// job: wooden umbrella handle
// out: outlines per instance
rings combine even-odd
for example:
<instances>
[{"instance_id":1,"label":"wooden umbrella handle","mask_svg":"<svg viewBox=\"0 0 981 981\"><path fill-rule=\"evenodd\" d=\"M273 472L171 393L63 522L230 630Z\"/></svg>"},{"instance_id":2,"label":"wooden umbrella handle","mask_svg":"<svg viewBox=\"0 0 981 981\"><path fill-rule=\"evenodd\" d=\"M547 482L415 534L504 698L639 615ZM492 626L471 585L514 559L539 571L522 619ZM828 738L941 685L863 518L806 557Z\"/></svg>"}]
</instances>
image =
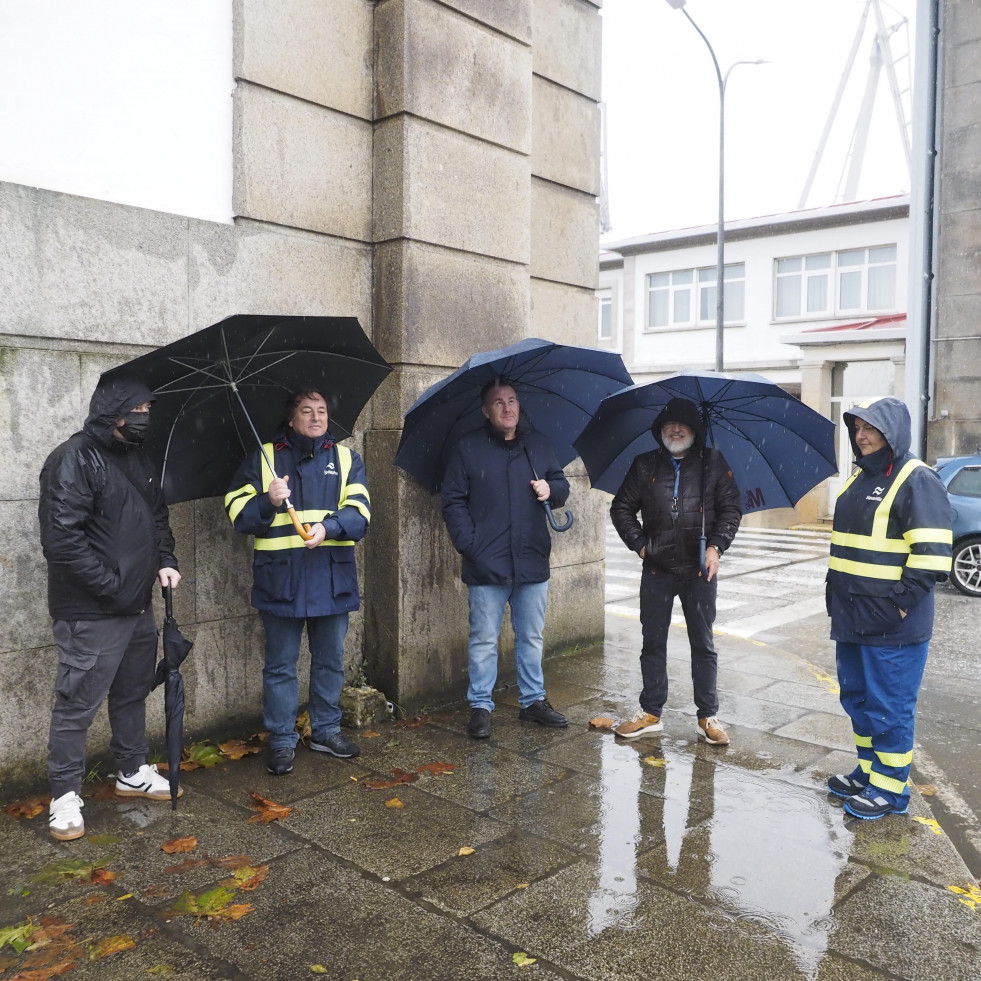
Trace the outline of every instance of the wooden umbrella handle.
<instances>
[{"instance_id":1,"label":"wooden umbrella handle","mask_svg":"<svg viewBox=\"0 0 981 981\"><path fill-rule=\"evenodd\" d=\"M295 508L291 505L287 505L287 512L291 520L298 535L305 541L310 540L313 536L310 525L301 523L296 515Z\"/></svg>"}]
</instances>

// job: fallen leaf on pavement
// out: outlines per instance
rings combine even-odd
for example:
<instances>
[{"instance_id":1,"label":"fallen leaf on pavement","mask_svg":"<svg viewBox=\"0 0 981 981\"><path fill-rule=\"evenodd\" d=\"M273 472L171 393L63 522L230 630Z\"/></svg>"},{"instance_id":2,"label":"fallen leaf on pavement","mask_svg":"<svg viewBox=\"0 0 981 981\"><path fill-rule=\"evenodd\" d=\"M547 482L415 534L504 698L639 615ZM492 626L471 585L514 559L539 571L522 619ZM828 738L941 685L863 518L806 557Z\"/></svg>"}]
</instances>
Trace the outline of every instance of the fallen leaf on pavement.
<instances>
[{"instance_id":1,"label":"fallen leaf on pavement","mask_svg":"<svg viewBox=\"0 0 981 981\"><path fill-rule=\"evenodd\" d=\"M369 779L364 781L364 785L370 789L388 789L400 785L413 783L419 779L419 774L414 772L408 772L397 768L393 768L394 779L375 778Z\"/></svg>"},{"instance_id":2,"label":"fallen leaf on pavement","mask_svg":"<svg viewBox=\"0 0 981 981\"><path fill-rule=\"evenodd\" d=\"M259 822L268 824L276 820L283 820L292 813L293 808L288 806L279 804L264 798L256 792L251 792L250 796L254 806L258 809L258 813L252 817L248 819L247 823Z\"/></svg>"},{"instance_id":3,"label":"fallen leaf on pavement","mask_svg":"<svg viewBox=\"0 0 981 981\"><path fill-rule=\"evenodd\" d=\"M36 796L7 805L2 809L5 813L14 818L32 818L41 813L50 802L50 796L44 797Z\"/></svg>"},{"instance_id":4,"label":"fallen leaf on pavement","mask_svg":"<svg viewBox=\"0 0 981 981\"><path fill-rule=\"evenodd\" d=\"M385 802L385 806L391 808L404 808L405 804L397 797L395 797Z\"/></svg>"},{"instance_id":5,"label":"fallen leaf on pavement","mask_svg":"<svg viewBox=\"0 0 981 981\"><path fill-rule=\"evenodd\" d=\"M255 909L249 904L235 904L231 902L235 894L233 889L220 886L196 895L186 890L177 898L170 912L175 916L193 916L199 919L207 919L216 924L222 921L235 921Z\"/></svg>"},{"instance_id":6,"label":"fallen leaf on pavement","mask_svg":"<svg viewBox=\"0 0 981 981\"><path fill-rule=\"evenodd\" d=\"M451 764L440 761L425 764L417 768L415 772L427 772L435 775L454 772L457 768L456 764Z\"/></svg>"},{"instance_id":7,"label":"fallen leaf on pavement","mask_svg":"<svg viewBox=\"0 0 981 981\"><path fill-rule=\"evenodd\" d=\"M368 730L360 734L363 739L378 738L382 734L372 730Z\"/></svg>"},{"instance_id":8,"label":"fallen leaf on pavement","mask_svg":"<svg viewBox=\"0 0 981 981\"><path fill-rule=\"evenodd\" d=\"M326 974L328 969L324 966L319 964L310 965L310 969L312 973L319 974Z\"/></svg>"},{"instance_id":9,"label":"fallen leaf on pavement","mask_svg":"<svg viewBox=\"0 0 981 981\"><path fill-rule=\"evenodd\" d=\"M301 740L308 741L312 736L312 727L309 714L309 711L305 711L297 717L295 728L298 733Z\"/></svg>"},{"instance_id":10,"label":"fallen leaf on pavement","mask_svg":"<svg viewBox=\"0 0 981 981\"><path fill-rule=\"evenodd\" d=\"M94 868L88 881L96 885L106 885L112 883L117 877L117 873L111 871L103 867Z\"/></svg>"},{"instance_id":11,"label":"fallen leaf on pavement","mask_svg":"<svg viewBox=\"0 0 981 981\"><path fill-rule=\"evenodd\" d=\"M185 762L206 768L222 764L222 757L217 747L206 740L188 747L184 752ZM183 761L180 768L184 769Z\"/></svg>"},{"instance_id":12,"label":"fallen leaf on pavement","mask_svg":"<svg viewBox=\"0 0 981 981\"><path fill-rule=\"evenodd\" d=\"M923 797L931 797L936 796L937 792L935 786L926 784L922 785L918 784L916 786Z\"/></svg>"},{"instance_id":13,"label":"fallen leaf on pavement","mask_svg":"<svg viewBox=\"0 0 981 981\"><path fill-rule=\"evenodd\" d=\"M600 716L589 720L589 726L601 730L611 730L619 723L614 718Z\"/></svg>"},{"instance_id":14,"label":"fallen leaf on pavement","mask_svg":"<svg viewBox=\"0 0 981 981\"><path fill-rule=\"evenodd\" d=\"M50 864L44 867L34 876L35 880L46 883L56 883L68 880L74 880L99 884L104 884L115 879L115 874L110 872L101 864L103 860L95 862L83 859L65 859Z\"/></svg>"},{"instance_id":15,"label":"fallen leaf on pavement","mask_svg":"<svg viewBox=\"0 0 981 981\"><path fill-rule=\"evenodd\" d=\"M210 860L213 865L220 868L232 870L251 865L251 857L248 855L233 855Z\"/></svg>"},{"instance_id":16,"label":"fallen leaf on pavement","mask_svg":"<svg viewBox=\"0 0 981 981\"><path fill-rule=\"evenodd\" d=\"M236 739L227 741L218 745L219 751L232 760L238 760L247 755L259 754L260 750L260 746L251 746L244 740Z\"/></svg>"},{"instance_id":17,"label":"fallen leaf on pavement","mask_svg":"<svg viewBox=\"0 0 981 981\"><path fill-rule=\"evenodd\" d=\"M99 960L109 955L136 947L136 942L132 937L124 935L108 937L89 947L89 960Z\"/></svg>"},{"instance_id":18,"label":"fallen leaf on pavement","mask_svg":"<svg viewBox=\"0 0 981 981\"><path fill-rule=\"evenodd\" d=\"M421 715L406 719L400 720L397 724L403 727L412 728L416 728L424 726L428 724L430 720L429 715Z\"/></svg>"},{"instance_id":19,"label":"fallen leaf on pavement","mask_svg":"<svg viewBox=\"0 0 981 981\"><path fill-rule=\"evenodd\" d=\"M197 847L197 839L194 837L181 837L163 843L160 847L161 850L168 854L184 853L192 851Z\"/></svg>"},{"instance_id":20,"label":"fallen leaf on pavement","mask_svg":"<svg viewBox=\"0 0 981 981\"><path fill-rule=\"evenodd\" d=\"M269 869L267 865L261 865L256 867L244 866L236 869L233 878L223 881L221 885L239 889L243 891L254 891L266 877Z\"/></svg>"},{"instance_id":21,"label":"fallen leaf on pavement","mask_svg":"<svg viewBox=\"0 0 981 981\"><path fill-rule=\"evenodd\" d=\"M512 961L518 966L527 966L535 963L537 959L529 957L525 952L518 952L512 955Z\"/></svg>"},{"instance_id":22,"label":"fallen leaf on pavement","mask_svg":"<svg viewBox=\"0 0 981 981\"><path fill-rule=\"evenodd\" d=\"M515 887L518 889L524 889L529 887L531 883L524 882L526 883L520 883Z\"/></svg>"},{"instance_id":23,"label":"fallen leaf on pavement","mask_svg":"<svg viewBox=\"0 0 981 981\"><path fill-rule=\"evenodd\" d=\"M649 756L642 759L644 763L653 767L658 767L663 768L667 764L665 759L653 756Z\"/></svg>"},{"instance_id":24,"label":"fallen leaf on pavement","mask_svg":"<svg viewBox=\"0 0 981 981\"><path fill-rule=\"evenodd\" d=\"M475 850L473 847L467 846L462 846L458 852L458 856L465 856L469 855L474 854Z\"/></svg>"}]
</instances>

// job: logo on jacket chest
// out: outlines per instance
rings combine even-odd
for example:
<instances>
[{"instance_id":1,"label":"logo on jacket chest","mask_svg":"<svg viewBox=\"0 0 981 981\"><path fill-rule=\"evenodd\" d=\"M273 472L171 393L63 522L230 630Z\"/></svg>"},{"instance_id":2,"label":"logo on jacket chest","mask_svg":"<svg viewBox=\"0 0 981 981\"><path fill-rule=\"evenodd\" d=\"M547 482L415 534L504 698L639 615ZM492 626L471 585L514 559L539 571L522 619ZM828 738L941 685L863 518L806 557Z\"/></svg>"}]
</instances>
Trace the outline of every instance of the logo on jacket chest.
<instances>
[{"instance_id":1,"label":"logo on jacket chest","mask_svg":"<svg viewBox=\"0 0 981 981\"><path fill-rule=\"evenodd\" d=\"M323 472L324 476L337 476L338 474L333 461L330 461L327 465Z\"/></svg>"},{"instance_id":2,"label":"logo on jacket chest","mask_svg":"<svg viewBox=\"0 0 981 981\"><path fill-rule=\"evenodd\" d=\"M871 494L867 495L866 500L874 502L881 502L886 488L882 486L878 486L873 489Z\"/></svg>"}]
</instances>

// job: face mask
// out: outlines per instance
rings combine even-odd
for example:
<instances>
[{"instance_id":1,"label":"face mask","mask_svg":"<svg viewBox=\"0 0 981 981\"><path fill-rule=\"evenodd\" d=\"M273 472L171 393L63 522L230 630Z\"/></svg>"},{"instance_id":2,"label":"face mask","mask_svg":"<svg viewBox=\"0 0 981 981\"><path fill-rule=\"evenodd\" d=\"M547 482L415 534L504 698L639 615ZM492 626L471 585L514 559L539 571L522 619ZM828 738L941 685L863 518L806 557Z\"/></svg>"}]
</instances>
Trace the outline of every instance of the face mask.
<instances>
[{"instance_id":1,"label":"face mask","mask_svg":"<svg viewBox=\"0 0 981 981\"><path fill-rule=\"evenodd\" d=\"M138 444L142 444L150 424L150 412L129 412L123 416L124 424L118 428L125 441Z\"/></svg>"}]
</instances>

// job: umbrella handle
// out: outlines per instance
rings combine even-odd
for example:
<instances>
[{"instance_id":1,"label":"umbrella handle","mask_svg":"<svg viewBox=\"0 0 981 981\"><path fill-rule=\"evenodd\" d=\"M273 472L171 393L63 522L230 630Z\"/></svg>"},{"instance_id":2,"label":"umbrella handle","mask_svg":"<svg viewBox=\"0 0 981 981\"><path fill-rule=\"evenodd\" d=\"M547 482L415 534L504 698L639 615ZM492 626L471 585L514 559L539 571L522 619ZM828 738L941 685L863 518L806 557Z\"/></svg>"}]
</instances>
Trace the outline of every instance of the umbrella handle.
<instances>
[{"instance_id":1,"label":"umbrella handle","mask_svg":"<svg viewBox=\"0 0 981 981\"><path fill-rule=\"evenodd\" d=\"M706 577L708 576L708 572L706 564L707 536L703 534L699 540L699 562L702 575Z\"/></svg>"},{"instance_id":2,"label":"umbrella handle","mask_svg":"<svg viewBox=\"0 0 981 981\"><path fill-rule=\"evenodd\" d=\"M310 540L313 536L309 524L305 524L300 522L292 505L287 502L287 512L291 520L298 535L305 541Z\"/></svg>"},{"instance_id":3,"label":"umbrella handle","mask_svg":"<svg viewBox=\"0 0 981 981\"><path fill-rule=\"evenodd\" d=\"M553 530L557 532L562 532L568 530L572 526L574 519L573 514L567 510L565 514L565 524L559 525L554 515L550 504L546 500L543 504L545 509L548 521Z\"/></svg>"}]
</instances>

